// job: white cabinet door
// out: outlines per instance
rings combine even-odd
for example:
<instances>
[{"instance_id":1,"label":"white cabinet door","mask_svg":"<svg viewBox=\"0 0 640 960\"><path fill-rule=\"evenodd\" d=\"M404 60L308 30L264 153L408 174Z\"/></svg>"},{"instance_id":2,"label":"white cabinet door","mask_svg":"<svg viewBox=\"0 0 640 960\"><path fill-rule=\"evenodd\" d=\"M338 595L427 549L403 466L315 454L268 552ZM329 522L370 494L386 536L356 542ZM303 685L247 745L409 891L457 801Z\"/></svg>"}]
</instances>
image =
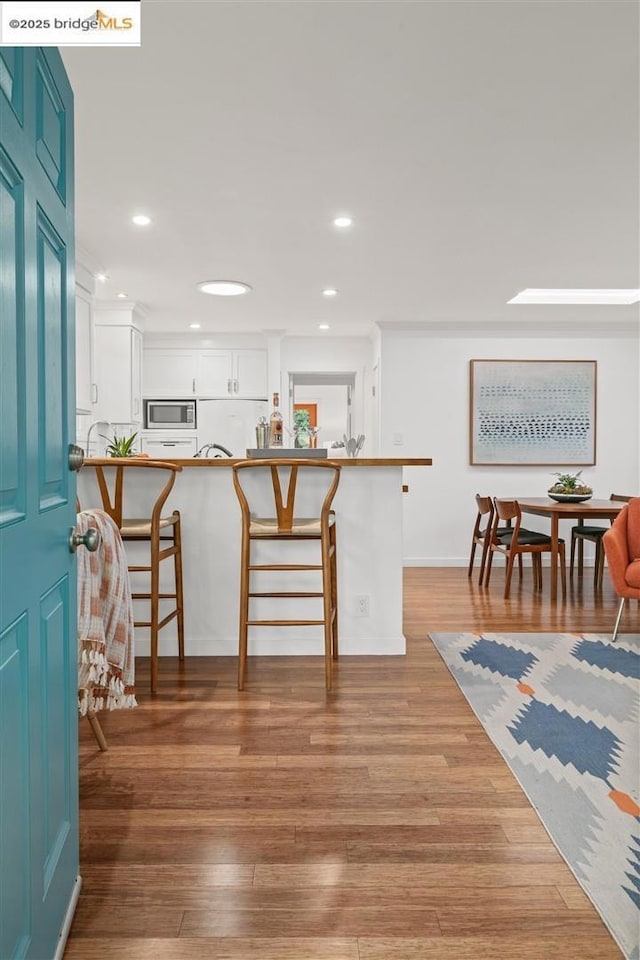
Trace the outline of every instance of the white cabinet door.
<instances>
[{"instance_id":1,"label":"white cabinet door","mask_svg":"<svg viewBox=\"0 0 640 960\"><path fill-rule=\"evenodd\" d=\"M143 371L143 392L145 397L153 399L172 398L190 398L196 394L198 351L180 349L151 348L144 350Z\"/></svg>"},{"instance_id":2,"label":"white cabinet door","mask_svg":"<svg viewBox=\"0 0 640 960\"><path fill-rule=\"evenodd\" d=\"M131 331L131 407L132 421L137 422L142 422L142 335L140 331L133 327Z\"/></svg>"},{"instance_id":3,"label":"white cabinet door","mask_svg":"<svg viewBox=\"0 0 640 960\"><path fill-rule=\"evenodd\" d=\"M117 323L112 322L110 317L105 319L97 309L94 330L94 366L98 401L94 408L96 416L112 424L130 424L139 429L142 420L141 381L141 357L142 335L138 328L124 322L116 315Z\"/></svg>"},{"instance_id":4,"label":"white cabinet door","mask_svg":"<svg viewBox=\"0 0 640 960\"><path fill-rule=\"evenodd\" d=\"M96 323L94 331L95 355L95 372L98 389L98 397L97 412L100 418L110 423L124 424L132 422L131 409L131 329L127 326L113 326Z\"/></svg>"},{"instance_id":5,"label":"white cabinet door","mask_svg":"<svg viewBox=\"0 0 640 960\"><path fill-rule=\"evenodd\" d=\"M234 376L232 351L213 349L199 351L198 361L197 390L199 397L231 397L233 393Z\"/></svg>"},{"instance_id":6,"label":"white cabinet door","mask_svg":"<svg viewBox=\"0 0 640 960\"><path fill-rule=\"evenodd\" d=\"M151 459L189 459L193 457L197 451L197 442L195 437L186 438L164 439L159 439L147 436L143 436L142 441L142 452L148 453Z\"/></svg>"},{"instance_id":7,"label":"white cabinet door","mask_svg":"<svg viewBox=\"0 0 640 960\"><path fill-rule=\"evenodd\" d=\"M233 395L237 397L255 399L262 399L267 397L267 356L266 351L258 349L244 349L234 351Z\"/></svg>"},{"instance_id":8,"label":"white cabinet door","mask_svg":"<svg viewBox=\"0 0 640 960\"><path fill-rule=\"evenodd\" d=\"M83 296L82 291L78 290L76 297L76 414L92 414L94 397L93 378L93 325L91 303L87 297Z\"/></svg>"}]
</instances>

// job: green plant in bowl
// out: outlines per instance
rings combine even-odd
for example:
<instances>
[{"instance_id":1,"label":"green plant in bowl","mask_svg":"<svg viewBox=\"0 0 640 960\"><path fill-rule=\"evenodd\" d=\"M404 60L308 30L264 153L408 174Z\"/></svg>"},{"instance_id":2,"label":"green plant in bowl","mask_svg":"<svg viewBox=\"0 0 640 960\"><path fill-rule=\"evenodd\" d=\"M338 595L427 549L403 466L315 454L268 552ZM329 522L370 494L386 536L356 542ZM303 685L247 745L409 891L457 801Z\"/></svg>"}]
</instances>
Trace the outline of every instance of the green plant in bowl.
<instances>
[{"instance_id":1,"label":"green plant in bowl","mask_svg":"<svg viewBox=\"0 0 640 960\"><path fill-rule=\"evenodd\" d=\"M128 437L116 435L115 431L112 438L103 438L108 440L106 451L107 456L117 458L123 458L135 456L134 444L137 436L137 431Z\"/></svg>"},{"instance_id":2,"label":"green plant in bowl","mask_svg":"<svg viewBox=\"0 0 640 960\"><path fill-rule=\"evenodd\" d=\"M587 485L580 479L582 471L578 471L576 474L558 473L553 474L559 479L547 490L549 494L584 496L590 496L593 492L592 488Z\"/></svg>"}]
</instances>

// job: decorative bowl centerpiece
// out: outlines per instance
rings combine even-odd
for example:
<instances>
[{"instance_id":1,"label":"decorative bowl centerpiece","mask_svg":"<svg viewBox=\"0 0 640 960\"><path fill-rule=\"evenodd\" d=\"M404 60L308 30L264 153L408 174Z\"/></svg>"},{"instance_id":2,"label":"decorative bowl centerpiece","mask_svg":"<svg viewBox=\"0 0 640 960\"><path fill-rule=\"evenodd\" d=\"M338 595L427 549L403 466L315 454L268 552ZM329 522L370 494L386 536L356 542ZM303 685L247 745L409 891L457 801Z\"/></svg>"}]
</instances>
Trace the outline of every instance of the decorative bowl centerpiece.
<instances>
[{"instance_id":1,"label":"decorative bowl centerpiece","mask_svg":"<svg viewBox=\"0 0 640 960\"><path fill-rule=\"evenodd\" d=\"M548 496L552 499L558 502L582 502L590 499L593 494L593 489L580 480L581 471L575 474L562 474L558 473L554 474L558 479L548 491Z\"/></svg>"}]
</instances>

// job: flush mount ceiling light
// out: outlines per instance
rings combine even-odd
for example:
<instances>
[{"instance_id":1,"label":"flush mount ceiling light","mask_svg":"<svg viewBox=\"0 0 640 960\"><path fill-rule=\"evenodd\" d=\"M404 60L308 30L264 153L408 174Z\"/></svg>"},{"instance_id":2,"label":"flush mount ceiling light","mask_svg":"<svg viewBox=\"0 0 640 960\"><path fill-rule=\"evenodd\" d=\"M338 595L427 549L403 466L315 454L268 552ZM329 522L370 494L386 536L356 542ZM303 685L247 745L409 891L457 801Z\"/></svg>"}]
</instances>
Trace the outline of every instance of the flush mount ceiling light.
<instances>
[{"instance_id":1,"label":"flush mount ceiling light","mask_svg":"<svg viewBox=\"0 0 640 960\"><path fill-rule=\"evenodd\" d=\"M322 295L328 298L336 297L339 291L334 288L327 288L322 290Z\"/></svg>"},{"instance_id":2,"label":"flush mount ceiling light","mask_svg":"<svg viewBox=\"0 0 640 960\"><path fill-rule=\"evenodd\" d=\"M190 323L189 326L192 329L199 329L201 328L201 324L199 323Z\"/></svg>"},{"instance_id":3,"label":"flush mount ceiling light","mask_svg":"<svg viewBox=\"0 0 640 960\"><path fill-rule=\"evenodd\" d=\"M131 220L135 225L140 226L146 226L150 225L152 221L150 217L144 214L139 214L132 216Z\"/></svg>"},{"instance_id":4,"label":"flush mount ceiling light","mask_svg":"<svg viewBox=\"0 0 640 960\"><path fill-rule=\"evenodd\" d=\"M205 294L221 296L236 296L245 294L251 291L252 287L246 283L238 281L219 280L202 282L197 285L199 290Z\"/></svg>"},{"instance_id":5,"label":"flush mount ceiling light","mask_svg":"<svg viewBox=\"0 0 640 960\"><path fill-rule=\"evenodd\" d=\"M527 288L507 302L511 304L548 304L583 305L587 304L600 305L626 305L635 303L640 300L640 290L628 289L545 289Z\"/></svg>"},{"instance_id":6,"label":"flush mount ceiling light","mask_svg":"<svg viewBox=\"0 0 640 960\"><path fill-rule=\"evenodd\" d=\"M348 228L353 224L353 220L350 216L346 215L341 215L333 219L333 225L339 228Z\"/></svg>"},{"instance_id":7,"label":"flush mount ceiling light","mask_svg":"<svg viewBox=\"0 0 640 960\"><path fill-rule=\"evenodd\" d=\"M318 325L318 329L321 330L328 330L330 329L330 325L326 323L322 323Z\"/></svg>"},{"instance_id":8,"label":"flush mount ceiling light","mask_svg":"<svg viewBox=\"0 0 640 960\"><path fill-rule=\"evenodd\" d=\"M128 294L124 292L120 292L115 296L120 299L127 299L128 295Z\"/></svg>"},{"instance_id":9,"label":"flush mount ceiling light","mask_svg":"<svg viewBox=\"0 0 640 960\"><path fill-rule=\"evenodd\" d=\"M95 279L101 282L106 282L108 278L108 274L101 272L94 274Z\"/></svg>"}]
</instances>

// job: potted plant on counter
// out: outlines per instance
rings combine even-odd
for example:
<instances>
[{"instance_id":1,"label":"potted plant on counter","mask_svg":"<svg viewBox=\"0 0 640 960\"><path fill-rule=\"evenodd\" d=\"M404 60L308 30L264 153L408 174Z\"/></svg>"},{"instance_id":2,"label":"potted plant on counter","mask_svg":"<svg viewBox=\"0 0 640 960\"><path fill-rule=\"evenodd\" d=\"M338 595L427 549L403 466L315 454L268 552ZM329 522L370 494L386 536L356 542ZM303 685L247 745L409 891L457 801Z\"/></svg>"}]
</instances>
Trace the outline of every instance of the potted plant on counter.
<instances>
[{"instance_id":1,"label":"potted plant on counter","mask_svg":"<svg viewBox=\"0 0 640 960\"><path fill-rule=\"evenodd\" d=\"M125 458L137 456L134 448L134 444L137 437L137 431L127 437L123 435L119 436L115 431L111 438L104 437L108 442L105 450L106 456L114 458Z\"/></svg>"}]
</instances>

